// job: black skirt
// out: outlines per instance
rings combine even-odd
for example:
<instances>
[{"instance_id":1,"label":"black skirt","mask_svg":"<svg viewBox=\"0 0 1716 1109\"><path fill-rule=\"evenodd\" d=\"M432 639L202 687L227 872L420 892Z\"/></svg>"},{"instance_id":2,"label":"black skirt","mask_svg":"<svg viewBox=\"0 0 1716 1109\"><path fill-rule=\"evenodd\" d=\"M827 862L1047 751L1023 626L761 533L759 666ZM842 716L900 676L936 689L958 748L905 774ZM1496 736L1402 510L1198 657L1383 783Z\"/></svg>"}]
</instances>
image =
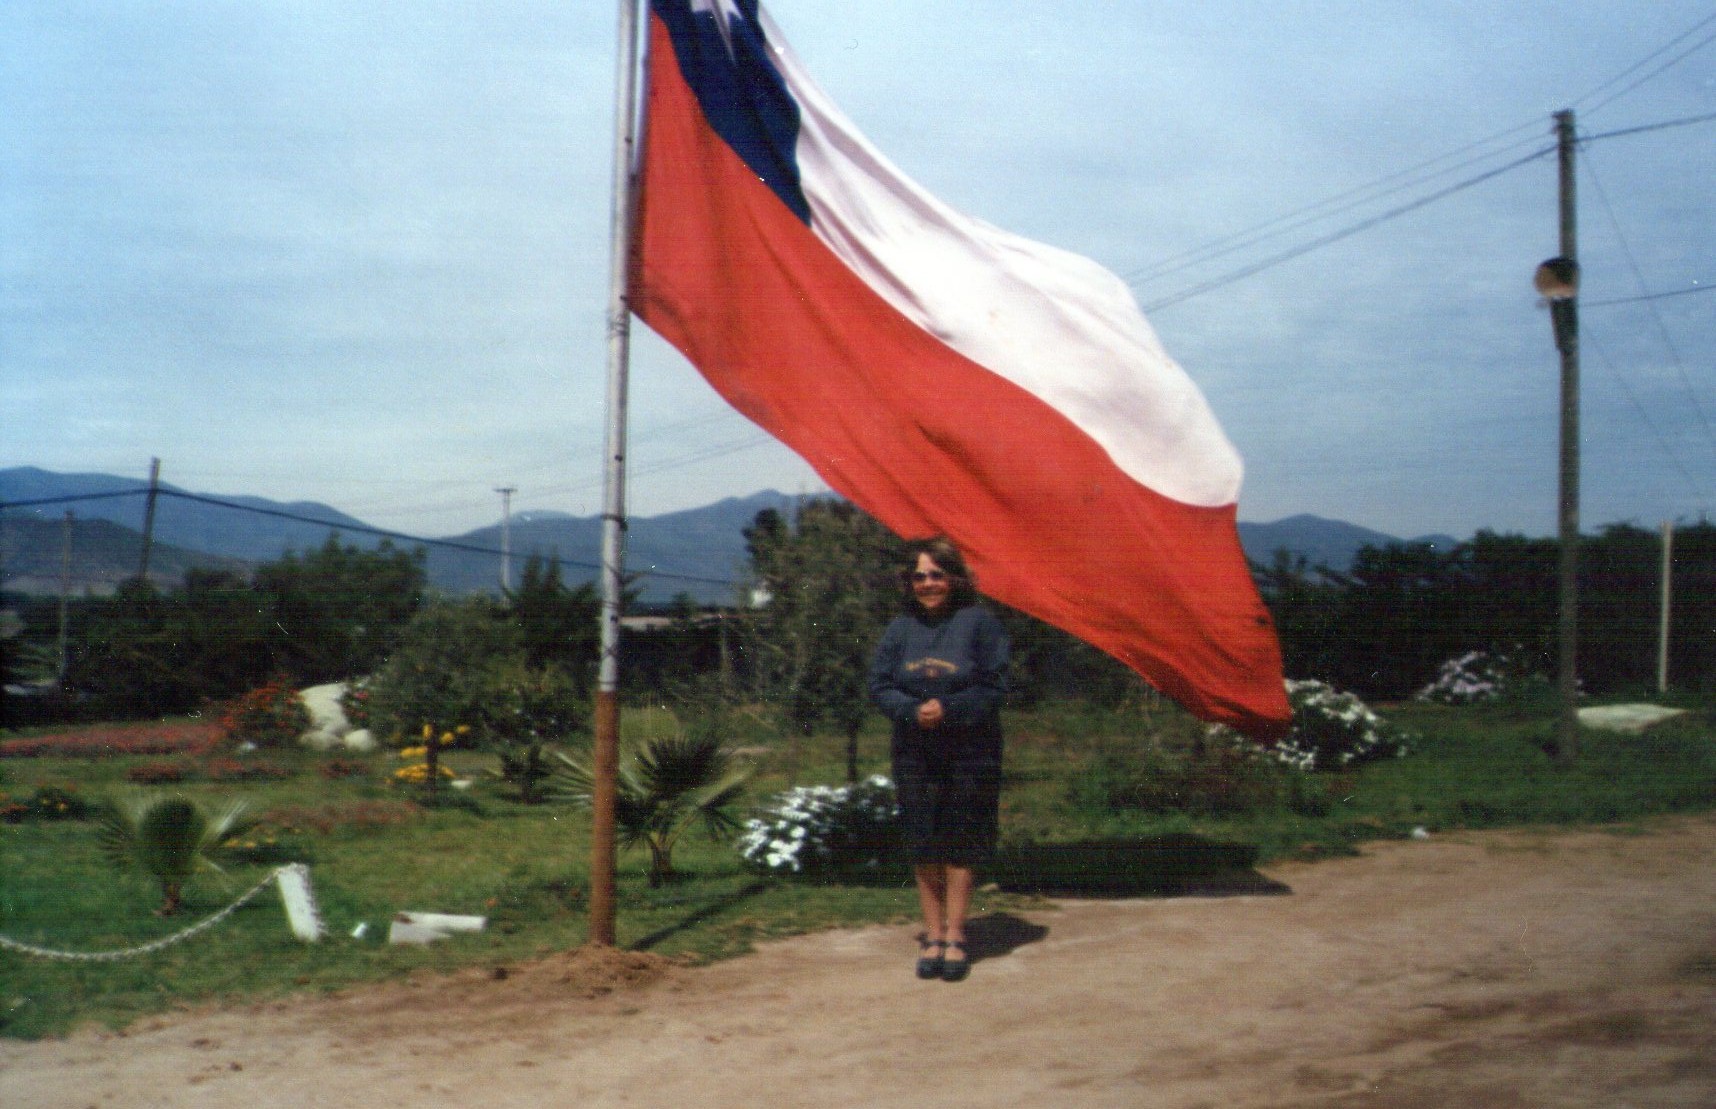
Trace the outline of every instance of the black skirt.
<instances>
[{"instance_id":1,"label":"black skirt","mask_svg":"<svg viewBox=\"0 0 1716 1109\"><path fill-rule=\"evenodd\" d=\"M903 843L912 864L945 863L966 867L977 866L991 858L997 843L1001 765L999 736L972 736L949 742L955 737L931 734L914 743L918 737L896 736L892 753L893 772L901 811Z\"/></svg>"}]
</instances>

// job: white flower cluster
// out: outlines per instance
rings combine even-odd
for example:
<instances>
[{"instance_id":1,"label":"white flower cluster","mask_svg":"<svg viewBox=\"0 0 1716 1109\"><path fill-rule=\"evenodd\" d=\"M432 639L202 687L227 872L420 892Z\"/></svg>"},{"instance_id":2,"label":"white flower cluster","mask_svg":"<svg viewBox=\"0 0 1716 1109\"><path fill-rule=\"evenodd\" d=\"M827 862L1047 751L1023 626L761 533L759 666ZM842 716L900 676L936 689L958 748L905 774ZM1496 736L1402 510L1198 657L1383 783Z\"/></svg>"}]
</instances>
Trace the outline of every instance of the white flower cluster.
<instances>
[{"instance_id":1,"label":"white flower cluster","mask_svg":"<svg viewBox=\"0 0 1716 1109\"><path fill-rule=\"evenodd\" d=\"M858 784L840 787L822 786L796 787L776 796L759 817L749 820L739 842L740 855L750 864L778 873L793 873L844 866L877 866L895 833L899 813L893 782L880 774Z\"/></svg>"},{"instance_id":2,"label":"white flower cluster","mask_svg":"<svg viewBox=\"0 0 1716 1109\"><path fill-rule=\"evenodd\" d=\"M1338 691L1320 680L1288 680L1285 685L1295 715L1291 734L1271 750L1278 759L1301 771L1346 767L1388 755L1404 756L1407 748L1390 735L1388 727L1357 695Z\"/></svg>"},{"instance_id":3,"label":"white flower cluster","mask_svg":"<svg viewBox=\"0 0 1716 1109\"><path fill-rule=\"evenodd\" d=\"M1454 705L1467 705L1492 701L1502 697L1508 683L1508 659L1474 650L1443 663L1433 681L1415 694L1415 700Z\"/></svg>"}]
</instances>

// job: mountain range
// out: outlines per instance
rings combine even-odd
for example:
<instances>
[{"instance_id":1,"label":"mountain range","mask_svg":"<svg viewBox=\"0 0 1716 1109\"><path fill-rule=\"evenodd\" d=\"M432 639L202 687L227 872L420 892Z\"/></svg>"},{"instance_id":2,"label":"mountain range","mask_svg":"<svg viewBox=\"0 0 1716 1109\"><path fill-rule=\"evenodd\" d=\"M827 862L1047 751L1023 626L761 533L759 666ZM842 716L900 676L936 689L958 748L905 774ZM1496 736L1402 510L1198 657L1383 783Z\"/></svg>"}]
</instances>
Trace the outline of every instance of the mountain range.
<instances>
[{"instance_id":1,"label":"mountain range","mask_svg":"<svg viewBox=\"0 0 1716 1109\"><path fill-rule=\"evenodd\" d=\"M150 578L165 586L179 583L186 569L200 567L244 572L253 564L320 547L332 533L347 543L370 548L386 540L403 547L426 545L426 568L432 587L453 594L497 588L504 531L499 524L448 537L407 537L385 531L322 503L195 493L164 483L158 487L149 557ZM0 470L0 588L21 593L56 593L67 579L74 592L105 592L140 569L149 483L106 474L61 474L26 466ZM662 603L683 592L703 603L731 603L746 561L743 531L764 508L790 512L797 499L772 490L692 509L627 521L627 570L636 575L643 603ZM1301 514L1271 523L1239 523L1240 540L1250 558L1268 565L1280 549L1314 567L1346 570L1360 548L1400 542L1396 537L1340 521ZM509 526L514 578L530 554L561 558L564 579L570 584L593 580L598 570L601 518L535 511L515 516ZM1451 548L1458 540L1439 534L1413 540Z\"/></svg>"}]
</instances>

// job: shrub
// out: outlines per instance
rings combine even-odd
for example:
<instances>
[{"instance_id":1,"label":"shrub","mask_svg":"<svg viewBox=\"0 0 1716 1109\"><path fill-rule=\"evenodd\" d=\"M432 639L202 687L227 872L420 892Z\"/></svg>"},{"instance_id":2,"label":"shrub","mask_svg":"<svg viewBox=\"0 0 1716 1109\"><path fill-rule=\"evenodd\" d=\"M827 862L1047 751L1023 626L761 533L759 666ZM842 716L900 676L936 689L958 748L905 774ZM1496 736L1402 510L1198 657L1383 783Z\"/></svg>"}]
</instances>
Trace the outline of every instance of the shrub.
<instances>
[{"instance_id":1,"label":"shrub","mask_svg":"<svg viewBox=\"0 0 1716 1109\"><path fill-rule=\"evenodd\" d=\"M430 721L480 721L487 675L495 664L522 658L524 650L521 634L487 598L435 602L418 613L405 630L396 649L367 686L372 730L382 742L398 743Z\"/></svg>"},{"instance_id":2,"label":"shrub","mask_svg":"<svg viewBox=\"0 0 1716 1109\"><path fill-rule=\"evenodd\" d=\"M1214 733L1204 743L1182 748L1159 742L1147 743L1135 754L1101 760L1073 783L1074 797L1102 807L1132 809L1155 813L1184 812L1202 815L1230 815L1274 809L1286 803L1294 807L1304 795L1315 792L1294 781L1302 776L1256 745L1232 733Z\"/></svg>"},{"instance_id":3,"label":"shrub","mask_svg":"<svg viewBox=\"0 0 1716 1109\"><path fill-rule=\"evenodd\" d=\"M1313 771L1348 768L1383 757L1399 756L1407 753L1403 740L1356 695L1339 691L1318 680L1289 680L1285 683L1293 710L1292 733L1271 750L1276 758L1300 770Z\"/></svg>"},{"instance_id":4,"label":"shrub","mask_svg":"<svg viewBox=\"0 0 1716 1109\"><path fill-rule=\"evenodd\" d=\"M556 664L530 665L521 658L493 660L476 679L475 727L486 739L510 748L563 741L586 728L589 714L589 698L572 676Z\"/></svg>"},{"instance_id":5,"label":"shrub","mask_svg":"<svg viewBox=\"0 0 1716 1109\"><path fill-rule=\"evenodd\" d=\"M372 694L370 688L371 678L366 677L347 682L341 692L340 703L342 711L353 729L370 729L372 725Z\"/></svg>"},{"instance_id":6,"label":"shrub","mask_svg":"<svg viewBox=\"0 0 1716 1109\"><path fill-rule=\"evenodd\" d=\"M1413 695L1417 701L1454 705L1480 704L1506 699L1516 700L1548 687L1548 677L1529 669L1524 660L1524 651L1517 649L1507 652L1469 651L1442 664L1435 679Z\"/></svg>"},{"instance_id":7,"label":"shrub","mask_svg":"<svg viewBox=\"0 0 1716 1109\"><path fill-rule=\"evenodd\" d=\"M16 824L27 820L38 821L71 820L85 819L90 814L90 806L76 791L75 786L43 785L37 787L27 798L20 800L7 800L0 797L0 822Z\"/></svg>"},{"instance_id":8,"label":"shrub","mask_svg":"<svg viewBox=\"0 0 1716 1109\"><path fill-rule=\"evenodd\" d=\"M702 722L682 734L655 737L636 745L622 755L615 784L615 825L621 847L647 846L650 853L649 885L656 888L674 877L673 852L680 837L694 825L700 825L708 837L721 841L742 830L734 811L754 768L741 765L736 752L725 744L720 726ZM555 766L547 796L587 808L594 805L596 778L591 764L554 752Z\"/></svg>"},{"instance_id":9,"label":"shrub","mask_svg":"<svg viewBox=\"0 0 1716 1109\"><path fill-rule=\"evenodd\" d=\"M776 796L757 817L748 821L739 842L739 853L750 864L764 870L780 873L836 872L878 867L898 853L899 813L894 785L886 777L874 776L863 782L841 787L820 786L796 787Z\"/></svg>"},{"instance_id":10,"label":"shrub","mask_svg":"<svg viewBox=\"0 0 1716 1109\"><path fill-rule=\"evenodd\" d=\"M390 784L422 787L425 802L432 803L436 802L442 783L456 778L452 770L440 761L441 750L452 746L463 736L469 733L468 725L437 733L432 724L425 724L422 729L422 745L398 750L398 757L405 760L417 760L395 771L389 779Z\"/></svg>"},{"instance_id":11,"label":"shrub","mask_svg":"<svg viewBox=\"0 0 1716 1109\"><path fill-rule=\"evenodd\" d=\"M187 797L146 795L111 798L98 816L97 836L100 847L116 867L140 869L160 882L164 900L158 915L173 915L182 907L182 887L199 868L219 869L211 858L233 840L247 834L256 824L243 801L233 802L218 811L208 811Z\"/></svg>"},{"instance_id":12,"label":"shrub","mask_svg":"<svg viewBox=\"0 0 1716 1109\"><path fill-rule=\"evenodd\" d=\"M290 746L312 726L311 717L301 698L284 680L278 679L249 692L231 704L221 718L221 727L227 742L234 745L248 743L260 748L281 748Z\"/></svg>"}]
</instances>

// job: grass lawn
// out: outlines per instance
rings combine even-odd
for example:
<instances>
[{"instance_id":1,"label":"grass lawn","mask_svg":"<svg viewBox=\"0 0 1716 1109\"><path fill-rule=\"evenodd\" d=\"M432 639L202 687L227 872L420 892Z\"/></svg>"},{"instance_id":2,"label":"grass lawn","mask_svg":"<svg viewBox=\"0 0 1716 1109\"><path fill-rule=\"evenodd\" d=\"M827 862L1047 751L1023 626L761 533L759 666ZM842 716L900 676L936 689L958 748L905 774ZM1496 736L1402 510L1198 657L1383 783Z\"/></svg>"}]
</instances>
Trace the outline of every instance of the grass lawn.
<instances>
[{"instance_id":1,"label":"grass lawn","mask_svg":"<svg viewBox=\"0 0 1716 1109\"><path fill-rule=\"evenodd\" d=\"M452 752L451 765L476 779L471 808L422 808L385 778L398 763L392 756L326 756L294 750L248 755L285 773L264 781L190 781L167 787L203 799L248 798L271 819L224 874L205 873L189 885L182 916L157 918L160 891L142 877L114 872L100 857L89 821L55 820L0 824L0 936L57 950L111 951L167 936L223 908L284 861L307 861L330 938L315 946L296 942L270 889L205 933L147 956L113 961L56 961L0 949L0 1036L31 1037L60 1033L85 1020L117 1025L176 1005L328 989L410 973L513 962L579 945L585 939L589 842L588 815L556 805L518 805L507 787L484 777L488 755ZM977 911L1036 905L1040 893L1163 894L1255 881L1259 861L1349 853L1365 840L1501 824L1614 823L1716 805L1716 733L1709 704L1687 704L1696 711L1636 737L1586 731L1577 764L1562 768L1544 752L1553 724L1547 708L1403 706L1384 715L1412 735L1409 754L1346 772L1306 776L1275 771L1248 804L1212 807L1205 796L1150 810L1116 802L1112 782L1156 736L1187 730L1174 712L1109 714L1066 705L1010 715L1002 847ZM707 843L691 834L674 853L681 879L654 890L645 881L646 852L621 855L618 940L624 946L706 961L742 953L759 939L831 927L912 919L916 899L901 867L849 882L795 880L757 874L743 866L731 846ZM127 773L173 755L0 759L0 795L23 799L44 785L62 785L89 799L128 785ZM826 735L788 742L760 732L737 740L758 752L757 799L791 784L840 782L845 741ZM423 910L487 916L488 930L420 948L381 943L393 912ZM865 773L886 772L886 739L878 726L861 740ZM660 710L638 710L623 717L628 738L673 726ZM329 777L331 758L363 772ZM207 765L203 756L177 756L190 765Z\"/></svg>"}]
</instances>

